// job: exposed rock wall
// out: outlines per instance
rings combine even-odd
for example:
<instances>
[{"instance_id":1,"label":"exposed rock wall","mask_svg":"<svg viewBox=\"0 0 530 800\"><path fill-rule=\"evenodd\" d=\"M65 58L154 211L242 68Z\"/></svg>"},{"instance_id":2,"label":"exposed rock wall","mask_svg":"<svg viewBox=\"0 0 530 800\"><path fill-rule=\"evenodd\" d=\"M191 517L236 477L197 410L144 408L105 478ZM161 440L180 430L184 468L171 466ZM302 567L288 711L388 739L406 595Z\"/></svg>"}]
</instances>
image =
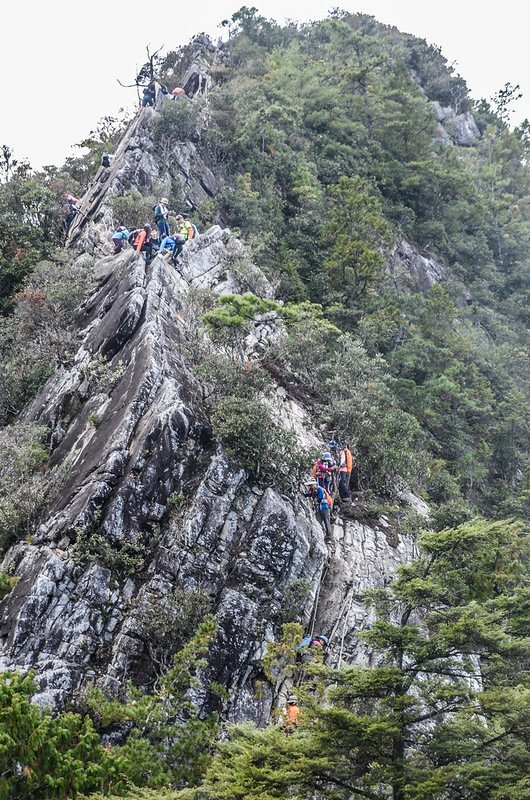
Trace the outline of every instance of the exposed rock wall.
<instances>
[{"instance_id":1,"label":"exposed rock wall","mask_svg":"<svg viewBox=\"0 0 530 800\"><path fill-rule=\"evenodd\" d=\"M388 536L384 527L370 528L351 521L338 521L330 548L324 544L322 531L304 501L294 502L268 488L256 486L214 446L202 401L202 388L193 375L191 319L186 299L187 282L159 256L147 267L142 257L128 251L117 258L103 257L95 264L100 283L80 313L81 345L72 368L57 372L25 411L22 419L48 423L55 435L54 463L69 461L64 487L32 543L23 542L10 549L1 567L21 579L1 605L2 668L35 668L45 702L60 703L76 687L93 678L112 686L130 676L144 682L154 675L138 610L148 597L170 594L175 586L204 589L211 596L221 627L211 660L212 675L230 686L234 716L249 708L258 721L268 716L272 696L253 703L253 687L266 641L277 635L283 596L292 582L303 577L312 587L300 615L307 622L314 615L316 627L330 632L338 621L335 646L345 633L345 655L355 657L355 630L369 622L360 597L365 587L385 584L399 562L412 556L412 542ZM118 551L127 543L145 549L144 567L129 576L107 564L104 556L81 563L72 556L72 545L83 530L96 532ZM111 390L88 389L86 376L102 354L119 377ZM278 399L295 430L308 437L304 412L279 392ZM219 260L216 230L197 240L202 262ZM168 512L168 499L182 494L185 506L175 515ZM313 608L318 591L318 608Z\"/></svg>"}]
</instances>

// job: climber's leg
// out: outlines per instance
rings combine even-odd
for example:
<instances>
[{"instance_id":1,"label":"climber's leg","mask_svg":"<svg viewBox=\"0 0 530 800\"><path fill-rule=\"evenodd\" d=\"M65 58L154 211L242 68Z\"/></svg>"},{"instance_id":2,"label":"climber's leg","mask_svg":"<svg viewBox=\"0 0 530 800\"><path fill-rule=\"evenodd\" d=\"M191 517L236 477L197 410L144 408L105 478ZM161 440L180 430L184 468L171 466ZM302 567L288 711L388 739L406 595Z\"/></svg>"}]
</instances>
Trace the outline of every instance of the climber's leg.
<instances>
[{"instance_id":1,"label":"climber's leg","mask_svg":"<svg viewBox=\"0 0 530 800\"><path fill-rule=\"evenodd\" d=\"M332 538L331 512L330 509L323 509L318 511L316 515L324 531L326 540Z\"/></svg>"}]
</instances>

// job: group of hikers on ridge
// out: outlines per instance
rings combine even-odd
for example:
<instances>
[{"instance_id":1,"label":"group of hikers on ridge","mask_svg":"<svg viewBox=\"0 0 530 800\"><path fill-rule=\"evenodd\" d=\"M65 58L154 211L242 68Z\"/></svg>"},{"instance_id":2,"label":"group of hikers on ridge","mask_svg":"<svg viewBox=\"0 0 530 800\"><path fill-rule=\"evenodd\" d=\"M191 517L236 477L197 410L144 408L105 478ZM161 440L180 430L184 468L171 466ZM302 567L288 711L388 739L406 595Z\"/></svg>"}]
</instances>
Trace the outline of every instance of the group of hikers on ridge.
<instances>
[{"instance_id":1,"label":"group of hikers on ridge","mask_svg":"<svg viewBox=\"0 0 530 800\"><path fill-rule=\"evenodd\" d=\"M353 458L348 445L341 446L337 441L329 441L328 446L328 451L324 452L321 457L317 459L313 467L313 477L306 481L304 495L312 500L316 516L324 531L326 540L332 539L332 517L335 497L338 491L341 502L345 504L351 503L350 479L353 467Z\"/></svg>"},{"instance_id":2,"label":"group of hikers on ridge","mask_svg":"<svg viewBox=\"0 0 530 800\"><path fill-rule=\"evenodd\" d=\"M167 251L172 253L171 263L175 266L186 242L191 240L198 236L198 227L185 216L169 209L169 200L164 196L153 208L153 215L156 228L148 223L141 228L130 231L125 225L118 225L113 232L111 239L114 246L114 255L119 254L128 243L138 252L142 252L145 256L146 262L149 263L157 253L164 255ZM66 202L65 211L65 229L67 235L75 217L80 211L79 207L80 201L70 193L65 195ZM175 231L171 232L169 221L170 214L174 217L176 222Z\"/></svg>"},{"instance_id":3,"label":"group of hikers on ridge","mask_svg":"<svg viewBox=\"0 0 530 800\"><path fill-rule=\"evenodd\" d=\"M176 87L170 92L166 84L162 84L155 77L143 90L143 96L140 104L142 108L147 107L152 107L157 111L165 98L177 100L186 95L186 91L180 87Z\"/></svg>"},{"instance_id":4,"label":"group of hikers on ridge","mask_svg":"<svg viewBox=\"0 0 530 800\"><path fill-rule=\"evenodd\" d=\"M185 244L198 236L198 228L188 218L169 209L169 201L164 196L153 208L153 213L156 229L149 224L145 224L142 228L130 231L122 225L117 226L111 239L114 245L114 255L119 254L127 243L133 246L136 251L144 253L147 264L151 262L156 253L163 255L167 251L172 253L171 263L175 266ZM172 233L170 228L169 219L170 214L174 216L176 221L176 230Z\"/></svg>"}]
</instances>

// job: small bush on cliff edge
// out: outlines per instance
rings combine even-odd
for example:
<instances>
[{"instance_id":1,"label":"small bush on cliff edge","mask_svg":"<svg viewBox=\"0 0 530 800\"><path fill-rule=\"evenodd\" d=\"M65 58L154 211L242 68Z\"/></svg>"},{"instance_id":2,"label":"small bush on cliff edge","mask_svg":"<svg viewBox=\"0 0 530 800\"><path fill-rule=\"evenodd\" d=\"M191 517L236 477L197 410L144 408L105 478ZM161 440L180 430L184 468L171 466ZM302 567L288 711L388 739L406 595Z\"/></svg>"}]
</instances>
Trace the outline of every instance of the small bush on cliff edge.
<instances>
[{"instance_id":1,"label":"small bush on cliff edge","mask_svg":"<svg viewBox=\"0 0 530 800\"><path fill-rule=\"evenodd\" d=\"M45 427L32 424L15 424L3 430L0 434L0 550L4 550L18 537L30 534L33 530L45 500L45 490L44 477L41 471L48 463L48 455L44 442L47 432Z\"/></svg>"},{"instance_id":2,"label":"small bush on cliff edge","mask_svg":"<svg viewBox=\"0 0 530 800\"><path fill-rule=\"evenodd\" d=\"M174 101L165 101L153 123L153 140L158 146L167 150L173 148L177 143L187 141L194 138L197 134L199 115L199 107L197 101L191 101L185 98Z\"/></svg>"},{"instance_id":3,"label":"small bush on cliff edge","mask_svg":"<svg viewBox=\"0 0 530 800\"><path fill-rule=\"evenodd\" d=\"M270 485L280 486L285 489L289 483L298 481L310 462L311 455L301 450L294 432L285 429L274 420L273 413L264 401L257 399L248 399L230 396L219 402L212 412L214 434L230 455L237 459L252 477L266 481Z\"/></svg>"}]
</instances>

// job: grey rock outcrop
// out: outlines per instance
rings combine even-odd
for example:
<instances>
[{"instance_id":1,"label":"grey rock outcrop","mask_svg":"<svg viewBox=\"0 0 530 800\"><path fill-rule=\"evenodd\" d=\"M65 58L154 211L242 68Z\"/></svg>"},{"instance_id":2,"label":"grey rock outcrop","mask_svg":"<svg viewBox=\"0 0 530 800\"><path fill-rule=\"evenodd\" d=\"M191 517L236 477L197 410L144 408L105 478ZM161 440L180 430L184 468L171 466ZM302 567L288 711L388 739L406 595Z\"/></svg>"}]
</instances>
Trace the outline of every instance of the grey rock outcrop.
<instances>
[{"instance_id":1,"label":"grey rock outcrop","mask_svg":"<svg viewBox=\"0 0 530 800\"><path fill-rule=\"evenodd\" d=\"M138 611L149 597L169 596L175 587L202 588L211 597L221 628L210 658L211 675L229 686L231 700L225 712L233 719L242 716L244 707L258 722L268 718L273 695L254 701L254 688L266 642L278 635L283 599L291 583L304 578L312 588L299 610L299 618L337 634L331 657L338 658L338 641L344 657L355 657L355 631L370 621L360 602L363 589L386 583L399 563L413 555L413 542L389 536L383 525L372 527L349 521L337 522L329 551L321 530L305 502L292 501L269 488L256 486L214 446L202 401L202 388L193 375L193 310L187 302L187 281L159 256L148 267L141 256L127 252L116 258L102 257L96 264L99 285L80 313L81 345L72 368L56 372L24 413L24 419L38 421L63 432L53 454L53 463L69 463L63 489L32 543L19 543L8 552L1 567L20 579L1 606L0 631L3 668L35 669L41 690L40 701L56 705L89 679L114 688L129 677L147 683L154 677L146 630ZM304 410L279 394L284 416L301 437L309 435ZM111 387L87 389L87 374L103 355L107 360ZM142 553L142 564L130 575L120 568L120 554L127 545ZM202 262L221 259L215 234L198 239ZM75 551L85 532L116 555ZM184 497L184 508L175 515L167 509L173 496Z\"/></svg>"},{"instance_id":2,"label":"grey rock outcrop","mask_svg":"<svg viewBox=\"0 0 530 800\"><path fill-rule=\"evenodd\" d=\"M442 107L438 101L432 101L431 107L438 123L436 138L447 143L451 143L461 146L470 146L480 139L480 132L476 124L474 117L470 111L459 114L456 113L452 107Z\"/></svg>"},{"instance_id":3,"label":"grey rock outcrop","mask_svg":"<svg viewBox=\"0 0 530 800\"><path fill-rule=\"evenodd\" d=\"M395 248L387 264L387 274L400 288L424 292L437 283L444 280L446 273L445 267L431 257L420 254L407 240L401 240Z\"/></svg>"}]
</instances>

